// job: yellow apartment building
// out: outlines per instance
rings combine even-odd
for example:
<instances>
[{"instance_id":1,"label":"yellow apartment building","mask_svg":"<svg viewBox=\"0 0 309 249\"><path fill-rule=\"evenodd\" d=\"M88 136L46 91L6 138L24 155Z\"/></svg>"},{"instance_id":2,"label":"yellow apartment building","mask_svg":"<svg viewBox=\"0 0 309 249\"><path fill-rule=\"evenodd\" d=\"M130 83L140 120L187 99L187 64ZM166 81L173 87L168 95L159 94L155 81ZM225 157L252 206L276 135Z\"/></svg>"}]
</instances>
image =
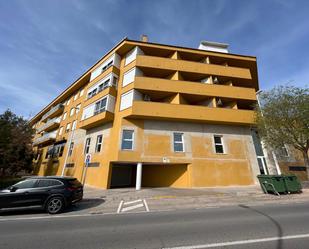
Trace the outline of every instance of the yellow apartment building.
<instances>
[{"instance_id":1,"label":"yellow apartment building","mask_svg":"<svg viewBox=\"0 0 309 249\"><path fill-rule=\"evenodd\" d=\"M228 44L203 41L197 49L151 43L144 36L141 42L125 38L121 41L35 116L29 121L37 131L32 144L37 154L34 162L36 175L61 175L74 176L91 186L105 188L128 187L177 187L181 188L256 184L256 175L265 170L263 155L257 155L252 136L252 126L254 126L254 114L253 107L256 102L256 92L259 88L258 83L257 66L256 57L228 53ZM87 168L85 161L86 155L90 155L91 159Z\"/></svg>"}]
</instances>

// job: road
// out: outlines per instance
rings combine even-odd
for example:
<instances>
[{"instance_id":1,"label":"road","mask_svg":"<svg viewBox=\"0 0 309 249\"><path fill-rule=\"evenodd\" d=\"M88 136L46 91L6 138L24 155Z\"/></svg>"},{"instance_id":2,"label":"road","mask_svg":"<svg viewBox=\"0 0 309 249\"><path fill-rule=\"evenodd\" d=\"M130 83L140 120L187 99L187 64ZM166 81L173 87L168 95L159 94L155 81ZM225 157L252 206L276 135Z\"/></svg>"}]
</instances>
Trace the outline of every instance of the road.
<instances>
[{"instance_id":1,"label":"road","mask_svg":"<svg viewBox=\"0 0 309 249\"><path fill-rule=\"evenodd\" d=\"M121 249L130 248L142 249L161 248L183 249L212 248L259 248L294 249L309 248L309 202L294 204L276 204L260 206L248 206L242 205L231 207L209 208L194 210L115 214L104 215L100 214L92 215L88 214L72 216L38 216L28 217L0 216L0 248L11 249L32 249L36 248L45 249L63 248L86 249L112 249L117 248Z\"/></svg>"}]
</instances>

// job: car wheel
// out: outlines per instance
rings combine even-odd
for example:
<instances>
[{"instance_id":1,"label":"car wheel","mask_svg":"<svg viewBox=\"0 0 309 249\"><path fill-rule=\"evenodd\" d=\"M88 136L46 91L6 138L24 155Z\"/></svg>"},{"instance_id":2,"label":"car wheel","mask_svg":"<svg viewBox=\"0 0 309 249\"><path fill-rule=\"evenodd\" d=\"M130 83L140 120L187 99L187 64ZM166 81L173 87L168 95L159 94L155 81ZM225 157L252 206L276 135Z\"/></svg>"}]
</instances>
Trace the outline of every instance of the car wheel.
<instances>
[{"instance_id":1,"label":"car wheel","mask_svg":"<svg viewBox=\"0 0 309 249\"><path fill-rule=\"evenodd\" d=\"M64 201L62 197L53 197L49 199L46 205L46 211L50 214L55 214L59 213L63 210L64 206Z\"/></svg>"}]
</instances>

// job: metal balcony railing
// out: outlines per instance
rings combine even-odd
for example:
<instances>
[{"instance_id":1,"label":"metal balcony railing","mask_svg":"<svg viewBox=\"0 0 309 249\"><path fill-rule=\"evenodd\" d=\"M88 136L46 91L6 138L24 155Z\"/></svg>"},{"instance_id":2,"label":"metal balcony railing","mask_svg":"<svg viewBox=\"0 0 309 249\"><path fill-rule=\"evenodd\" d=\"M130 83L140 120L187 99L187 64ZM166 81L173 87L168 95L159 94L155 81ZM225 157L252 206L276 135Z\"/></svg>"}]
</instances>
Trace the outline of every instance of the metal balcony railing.
<instances>
[{"instance_id":1,"label":"metal balcony railing","mask_svg":"<svg viewBox=\"0 0 309 249\"><path fill-rule=\"evenodd\" d=\"M37 132L41 132L47 130L49 128L56 127L54 128L58 127L59 123L60 125L61 117L57 117L49 120L44 124L37 129Z\"/></svg>"}]
</instances>

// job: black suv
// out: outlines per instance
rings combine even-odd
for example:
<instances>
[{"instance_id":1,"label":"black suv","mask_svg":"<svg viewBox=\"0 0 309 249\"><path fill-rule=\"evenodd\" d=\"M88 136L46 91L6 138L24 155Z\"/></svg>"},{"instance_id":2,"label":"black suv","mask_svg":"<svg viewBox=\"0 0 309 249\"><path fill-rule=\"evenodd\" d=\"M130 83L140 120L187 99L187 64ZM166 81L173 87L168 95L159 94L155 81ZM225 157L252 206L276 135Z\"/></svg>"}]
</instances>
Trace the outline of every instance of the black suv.
<instances>
[{"instance_id":1,"label":"black suv","mask_svg":"<svg viewBox=\"0 0 309 249\"><path fill-rule=\"evenodd\" d=\"M46 177L34 177L28 178L17 183L6 189L0 191L0 209L5 208L30 207L40 206L44 208L47 212L51 214L55 214L60 213L63 209L71 204L76 202L82 200L83 196L83 186L76 178L70 177L63 177L50 176Z\"/></svg>"}]
</instances>

